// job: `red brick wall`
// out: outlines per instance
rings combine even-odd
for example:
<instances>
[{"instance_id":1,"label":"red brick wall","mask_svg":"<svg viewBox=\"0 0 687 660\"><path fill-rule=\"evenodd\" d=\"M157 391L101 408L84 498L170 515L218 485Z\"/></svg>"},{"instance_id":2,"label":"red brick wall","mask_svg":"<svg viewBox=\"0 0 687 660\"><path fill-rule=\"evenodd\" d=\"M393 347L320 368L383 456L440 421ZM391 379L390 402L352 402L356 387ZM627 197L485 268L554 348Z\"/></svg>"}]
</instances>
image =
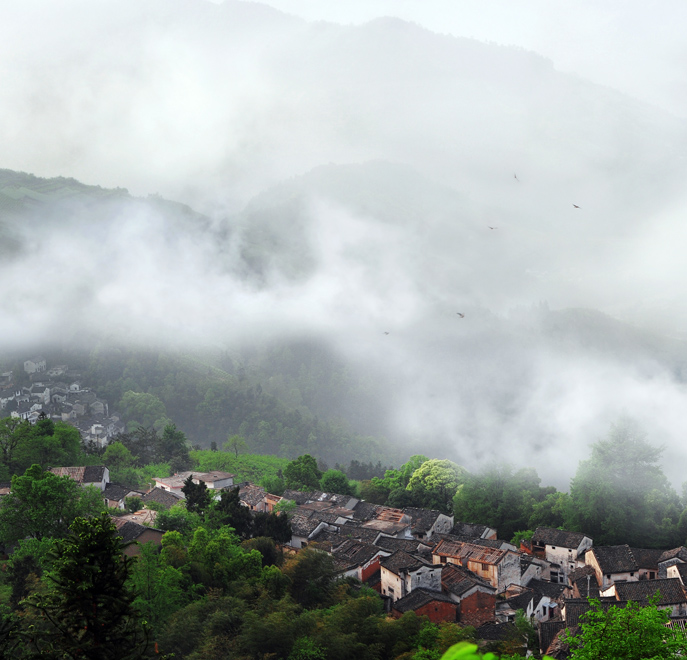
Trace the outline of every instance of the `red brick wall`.
<instances>
[{"instance_id":1,"label":"red brick wall","mask_svg":"<svg viewBox=\"0 0 687 660\"><path fill-rule=\"evenodd\" d=\"M478 591L461 600L460 605L460 613L459 620L462 625L467 625L477 627L487 622L491 622L495 621L495 611L496 595Z\"/></svg>"},{"instance_id":2,"label":"red brick wall","mask_svg":"<svg viewBox=\"0 0 687 660\"><path fill-rule=\"evenodd\" d=\"M436 623L444 621L455 622L457 617L457 611L458 607L456 603L451 603L439 601L433 601L414 611L419 616L427 616L431 622ZM392 617L397 618L403 615L398 611L392 608Z\"/></svg>"},{"instance_id":3,"label":"red brick wall","mask_svg":"<svg viewBox=\"0 0 687 660\"><path fill-rule=\"evenodd\" d=\"M363 567L361 573L361 581L364 582L372 575L376 572L380 570L380 557L378 554L368 565Z\"/></svg>"}]
</instances>

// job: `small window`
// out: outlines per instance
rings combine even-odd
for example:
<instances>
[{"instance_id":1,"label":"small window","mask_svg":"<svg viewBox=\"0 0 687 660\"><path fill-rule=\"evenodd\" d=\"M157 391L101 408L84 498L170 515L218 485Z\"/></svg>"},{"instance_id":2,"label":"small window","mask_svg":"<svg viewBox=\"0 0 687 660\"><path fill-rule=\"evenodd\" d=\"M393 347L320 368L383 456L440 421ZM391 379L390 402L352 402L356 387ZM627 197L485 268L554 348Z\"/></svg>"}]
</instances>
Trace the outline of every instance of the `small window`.
<instances>
[{"instance_id":1,"label":"small window","mask_svg":"<svg viewBox=\"0 0 687 660\"><path fill-rule=\"evenodd\" d=\"M632 577L634 577L634 572L631 572L630 575Z\"/></svg>"},{"instance_id":2,"label":"small window","mask_svg":"<svg viewBox=\"0 0 687 660\"><path fill-rule=\"evenodd\" d=\"M611 575L609 573L608 575L607 573L606 578L610 580L611 579Z\"/></svg>"},{"instance_id":3,"label":"small window","mask_svg":"<svg viewBox=\"0 0 687 660\"><path fill-rule=\"evenodd\" d=\"M656 579L656 572L650 572L649 575L649 579Z\"/></svg>"},{"instance_id":4,"label":"small window","mask_svg":"<svg viewBox=\"0 0 687 660\"><path fill-rule=\"evenodd\" d=\"M552 546L552 550L556 550L556 546Z\"/></svg>"},{"instance_id":5,"label":"small window","mask_svg":"<svg viewBox=\"0 0 687 660\"><path fill-rule=\"evenodd\" d=\"M440 557L440 562L442 563L446 563L447 561L447 557L443 556Z\"/></svg>"},{"instance_id":6,"label":"small window","mask_svg":"<svg viewBox=\"0 0 687 660\"><path fill-rule=\"evenodd\" d=\"M487 564L482 563L481 566L482 570L484 571L488 571L489 569L489 565Z\"/></svg>"}]
</instances>

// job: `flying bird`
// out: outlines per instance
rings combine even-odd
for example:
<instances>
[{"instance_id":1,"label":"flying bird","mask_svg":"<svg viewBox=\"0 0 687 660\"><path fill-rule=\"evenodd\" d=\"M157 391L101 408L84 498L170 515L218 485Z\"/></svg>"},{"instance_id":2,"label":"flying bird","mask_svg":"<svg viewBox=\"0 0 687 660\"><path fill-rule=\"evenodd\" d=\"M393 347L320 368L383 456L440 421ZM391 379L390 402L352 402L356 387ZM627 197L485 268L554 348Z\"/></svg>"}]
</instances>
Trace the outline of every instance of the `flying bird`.
<instances>
[{"instance_id":1,"label":"flying bird","mask_svg":"<svg viewBox=\"0 0 687 660\"><path fill-rule=\"evenodd\" d=\"M498 229L498 227L493 226L489 226L489 229L494 230Z\"/></svg>"},{"instance_id":2,"label":"flying bird","mask_svg":"<svg viewBox=\"0 0 687 660\"><path fill-rule=\"evenodd\" d=\"M581 207L573 203L574 208L578 208L577 209L581 208Z\"/></svg>"},{"instance_id":3,"label":"flying bird","mask_svg":"<svg viewBox=\"0 0 687 660\"><path fill-rule=\"evenodd\" d=\"M514 173L514 177L516 181L517 180L519 183L519 180L517 176L518 175Z\"/></svg>"},{"instance_id":4,"label":"flying bird","mask_svg":"<svg viewBox=\"0 0 687 660\"><path fill-rule=\"evenodd\" d=\"M389 335L389 332L388 331L384 331L383 335L384 334L385 335Z\"/></svg>"},{"instance_id":5,"label":"flying bird","mask_svg":"<svg viewBox=\"0 0 687 660\"><path fill-rule=\"evenodd\" d=\"M460 318L464 318L466 314L458 312L457 314Z\"/></svg>"}]
</instances>

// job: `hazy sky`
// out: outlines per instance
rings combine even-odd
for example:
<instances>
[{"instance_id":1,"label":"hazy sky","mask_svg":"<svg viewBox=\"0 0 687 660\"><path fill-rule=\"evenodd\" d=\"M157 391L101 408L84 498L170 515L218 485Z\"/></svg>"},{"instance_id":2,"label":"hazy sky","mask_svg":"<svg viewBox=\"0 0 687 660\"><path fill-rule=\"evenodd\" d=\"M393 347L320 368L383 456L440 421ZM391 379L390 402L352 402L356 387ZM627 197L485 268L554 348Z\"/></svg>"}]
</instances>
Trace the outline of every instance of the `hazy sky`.
<instances>
[{"instance_id":1,"label":"hazy sky","mask_svg":"<svg viewBox=\"0 0 687 660\"><path fill-rule=\"evenodd\" d=\"M485 0L478 2L467 0L349 0L342 2L327 0L272 0L266 4L308 19L357 24L381 16L395 16L415 22L436 32L523 47L549 57L560 70L575 73L591 81L614 88L682 116L687 116L687 48L683 27L687 21L687 6L679 0Z\"/></svg>"},{"instance_id":2,"label":"hazy sky","mask_svg":"<svg viewBox=\"0 0 687 660\"><path fill-rule=\"evenodd\" d=\"M157 193L207 213L209 226L170 225L160 208L128 203L101 210L90 205L37 214L11 228L25 243L23 258L0 264L0 344L68 335L78 328L155 344L235 346L243 342L307 336L329 343L368 378L382 382L393 415L386 422L391 442L414 440L471 467L497 457L535 466L563 486L590 443L628 410L672 453L671 478L678 483L687 451L682 440L687 396L683 344L659 341L596 316L539 315L542 300L552 309L590 308L672 337L687 337L683 285L687 281L685 59L682 31L686 9L676 2L336 1L275 0L268 6L229 0L220 6L203 0L29 0L4 6L0 34L0 167L47 177L64 176L105 187L126 187L137 197ZM373 20L391 14L405 20Z\"/></svg>"}]
</instances>

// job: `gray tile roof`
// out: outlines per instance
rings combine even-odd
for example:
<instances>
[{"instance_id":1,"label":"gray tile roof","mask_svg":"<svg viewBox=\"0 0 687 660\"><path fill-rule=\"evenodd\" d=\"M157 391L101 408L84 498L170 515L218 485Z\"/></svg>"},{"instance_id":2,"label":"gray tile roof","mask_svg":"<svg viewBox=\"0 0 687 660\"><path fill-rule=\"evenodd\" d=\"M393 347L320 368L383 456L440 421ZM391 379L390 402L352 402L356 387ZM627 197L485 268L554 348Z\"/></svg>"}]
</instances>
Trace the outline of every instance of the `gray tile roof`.
<instances>
[{"instance_id":1,"label":"gray tile roof","mask_svg":"<svg viewBox=\"0 0 687 660\"><path fill-rule=\"evenodd\" d=\"M431 566L431 563L417 556L412 555L400 550L395 552L390 556L381 561L381 566L399 576L403 572L412 572L424 566Z\"/></svg>"},{"instance_id":2,"label":"gray tile roof","mask_svg":"<svg viewBox=\"0 0 687 660\"><path fill-rule=\"evenodd\" d=\"M392 537L381 536L376 540L375 545L386 550L393 552L397 550L402 550L411 554L415 553L426 554L431 554L431 547L415 539L403 539Z\"/></svg>"},{"instance_id":3,"label":"gray tile roof","mask_svg":"<svg viewBox=\"0 0 687 660\"><path fill-rule=\"evenodd\" d=\"M168 508L184 500L181 496L166 490L156 487L150 491L143 495L142 499L144 503L152 501L156 502L163 506Z\"/></svg>"},{"instance_id":4,"label":"gray tile roof","mask_svg":"<svg viewBox=\"0 0 687 660\"><path fill-rule=\"evenodd\" d=\"M586 535L582 533L562 530L544 527L540 527L535 530L531 542L560 547L577 549Z\"/></svg>"},{"instance_id":5,"label":"gray tile roof","mask_svg":"<svg viewBox=\"0 0 687 660\"><path fill-rule=\"evenodd\" d=\"M442 568L441 580L442 588L448 592L460 596L475 587L479 587L483 591L495 592L495 588L490 584L466 568L452 564L445 564Z\"/></svg>"},{"instance_id":6,"label":"gray tile roof","mask_svg":"<svg viewBox=\"0 0 687 660\"><path fill-rule=\"evenodd\" d=\"M411 517L412 533L426 533L434 524L442 512L435 510L411 507L407 507L402 511Z\"/></svg>"},{"instance_id":7,"label":"gray tile roof","mask_svg":"<svg viewBox=\"0 0 687 660\"><path fill-rule=\"evenodd\" d=\"M668 550L662 553L658 559L659 563L673 559L677 558L683 561L687 562L687 548L683 546L679 546L679 547Z\"/></svg>"},{"instance_id":8,"label":"gray tile roof","mask_svg":"<svg viewBox=\"0 0 687 660\"><path fill-rule=\"evenodd\" d=\"M615 588L618 600L627 601L644 602L659 592L659 599L658 604L664 606L682 603L687 603L687 597L683 586L679 578L665 578L667 579L644 580L633 582L619 582L615 583Z\"/></svg>"},{"instance_id":9,"label":"gray tile roof","mask_svg":"<svg viewBox=\"0 0 687 660\"><path fill-rule=\"evenodd\" d=\"M484 533L490 528L487 525L463 522L455 522L450 534L460 536L464 536L470 538L481 538Z\"/></svg>"}]
</instances>

